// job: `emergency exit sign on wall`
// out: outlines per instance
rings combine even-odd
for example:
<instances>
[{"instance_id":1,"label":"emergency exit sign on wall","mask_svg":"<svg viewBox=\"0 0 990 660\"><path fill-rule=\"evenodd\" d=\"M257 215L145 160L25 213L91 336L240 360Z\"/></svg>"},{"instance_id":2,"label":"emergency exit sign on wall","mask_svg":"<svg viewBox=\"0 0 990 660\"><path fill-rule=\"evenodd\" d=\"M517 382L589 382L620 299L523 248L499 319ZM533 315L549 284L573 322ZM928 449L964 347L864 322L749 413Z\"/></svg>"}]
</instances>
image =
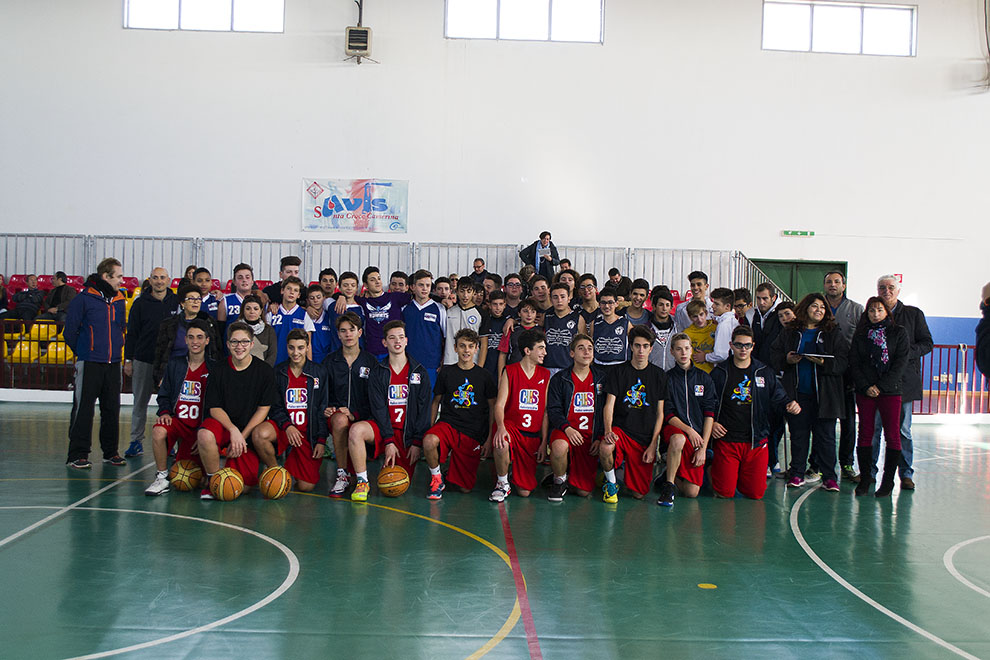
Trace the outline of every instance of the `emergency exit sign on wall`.
<instances>
[{"instance_id":1,"label":"emergency exit sign on wall","mask_svg":"<svg viewBox=\"0 0 990 660\"><path fill-rule=\"evenodd\" d=\"M815 231L804 230L782 230L780 234L784 237L815 237Z\"/></svg>"}]
</instances>

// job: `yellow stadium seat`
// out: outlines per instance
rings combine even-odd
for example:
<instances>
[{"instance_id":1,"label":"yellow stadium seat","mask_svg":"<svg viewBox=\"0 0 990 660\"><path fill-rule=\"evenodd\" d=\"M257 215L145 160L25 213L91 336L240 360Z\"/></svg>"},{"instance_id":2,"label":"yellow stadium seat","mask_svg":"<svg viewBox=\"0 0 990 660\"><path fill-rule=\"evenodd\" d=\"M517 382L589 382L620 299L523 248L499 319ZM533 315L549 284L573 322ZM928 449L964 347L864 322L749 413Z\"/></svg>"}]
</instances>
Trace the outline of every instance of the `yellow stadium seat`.
<instances>
[{"instance_id":1,"label":"yellow stadium seat","mask_svg":"<svg viewBox=\"0 0 990 660\"><path fill-rule=\"evenodd\" d=\"M12 332L8 333L4 333L2 338L6 341L17 341L23 338L23 334L19 332Z\"/></svg>"},{"instance_id":2,"label":"yellow stadium seat","mask_svg":"<svg viewBox=\"0 0 990 660\"><path fill-rule=\"evenodd\" d=\"M75 362L75 357L73 352L64 342L54 342L49 345L48 350L40 359L40 364L45 364L58 365Z\"/></svg>"},{"instance_id":3,"label":"yellow stadium seat","mask_svg":"<svg viewBox=\"0 0 990 660\"><path fill-rule=\"evenodd\" d=\"M40 348L38 342L28 341L20 341L15 346L13 350L7 359L12 363L20 363L24 364L34 362L38 360L40 356Z\"/></svg>"},{"instance_id":4,"label":"yellow stadium seat","mask_svg":"<svg viewBox=\"0 0 990 660\"><path fill-rule=\"evenodd\" d=\"M32 327L28 335L28 338L35 341L48 341L55 337L57 333L57 327L55 323L51 322L37 322Z\"/></svg>"}]
</instances>

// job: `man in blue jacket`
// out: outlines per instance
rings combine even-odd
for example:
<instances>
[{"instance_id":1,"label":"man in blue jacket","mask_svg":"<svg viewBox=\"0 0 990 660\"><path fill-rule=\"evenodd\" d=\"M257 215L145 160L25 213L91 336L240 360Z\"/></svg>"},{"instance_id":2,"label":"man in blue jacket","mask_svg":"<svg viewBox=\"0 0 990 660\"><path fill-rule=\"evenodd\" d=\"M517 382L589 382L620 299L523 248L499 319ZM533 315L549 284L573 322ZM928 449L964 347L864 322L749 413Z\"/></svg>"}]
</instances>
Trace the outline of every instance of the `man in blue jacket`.
<instances>
[{"instance_id":1,"label":"man in blue jacket","mask_svg":"<svg viewBox=\"0 0 990 660\"><path fill-rule=\"evenodd\" d=\"M77 469L89 469L93 464L87 459L92 443L92 426L96 400L99 399L101 420L99 436L104 462L114 466L123 466L127 463L118 453L121 376L121 363L126 325L124 297L118 289L123 277L121 263L115 258L107 258L100 262L95 273L89 276L85 290L70 303L63 332L64 339L76 355L73 403L70 420L67 465Z\"/></svg>"}]
</instances>

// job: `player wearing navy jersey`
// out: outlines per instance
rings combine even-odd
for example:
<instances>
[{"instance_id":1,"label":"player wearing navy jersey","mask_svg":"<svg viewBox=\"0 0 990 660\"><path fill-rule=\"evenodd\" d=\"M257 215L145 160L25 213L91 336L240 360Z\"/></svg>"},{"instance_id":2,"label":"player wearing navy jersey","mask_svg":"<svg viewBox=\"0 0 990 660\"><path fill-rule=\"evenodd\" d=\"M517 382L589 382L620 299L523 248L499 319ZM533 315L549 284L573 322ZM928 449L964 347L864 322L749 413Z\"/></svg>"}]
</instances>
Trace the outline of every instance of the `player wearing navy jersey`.
<instances>
[{"instance_id":1,"label":"player wearing navy jersey","mask_svg":"<svg viewBox=\"0 0 990 660\"><path fill-rule=\"evenodd\" d=\"M519 274L515 273L511 273L505 277L503 290L506 296L506 315L513 319L518 317L518 310L524 296L523 283Z\"/></svg>"},{"instance_id":2,"label":"player wearing navy jersey","mask_svg":"<svg viewBox=\"0 0 990 660\"><path fill-rule=\"evenodd\" d=\"M364 320L364 310L356 301L356 296L359 288L358 277L354 272L346 271L341 274L337 283L339 290L335 297L324 297L324 307L327 312L326 320L332 330L330 338L329 353L337 352L341 347L339 336L336 332L336 320L345 312L350 312L356 314L363 324ZM344 312L337 311L337 304L340 300L344 301ZM360 343L363 348L364 343L363 336Z\"/></svg>"},{"instance_id":3,"label":"player wearing navy jersey","mask_svg":"<svg viewBox=\"0 0 990 660\"><path fill-rule=\"evenodd\" d=\"M238 319L244 299L251 294L254 287L254 277L252 267L245 263L240 263L234 267L232 280L233 292L225 295L220 302L217 317L218 321L225 323L224 334L226 336L226 328Z\"/></svg>"},{"instance_id":4,"label":"player wearing navy jersey","mask_svg":"<svg viewBox=\"0 0 990 660\"><path fill-rule=\"evenodd\" d=\"M355 301L363 308L365 324L364 329L365 346L379 360L387 355L383 342L383 331L385 324L393 320L401 320L402 309L411 299L409 292L384 292L379 267L369 266L363 271L363 281L367 292L367 296L356 296ZM346 312L346 303L339 298L335 307L338 313Z\"/></svg>"},{"instance_id":5,"label":"player wearing navy jersey","mask_svg":"<svg viewBox=\"0 0 990 660\"><path fill-rule=\"evenodd\" d=\"M624 309L624 315L630 325L648 325L650 321L650 315L644 306L650 292L649 284L645 279L639 278L632 282L630 293L630 305Z\"/></svg>"},{"instance_id":6,"label":"player wearing navy jersey","mask_svg":"<svg viewBox=\"0 0 990 660\"><path fill-rule=\"evenodd\" d=\"M313 361L320 364L332 352L333 340L336 336L336 329L329 319L330 315L324 307L324 290L320 285L314 284L307 288L306 301L306 311L313 325L311 349Z\"/></svg>"},{"instance_id":7,"label":"player wearing navy jersey","mask_svg":"<svg viewBox=\"0 0 990 660\"><path fill-rule=\"evenodd\" d=\"M599 303L602 313L601 317L592 323L588 333L593 337L595 353L595 362L600 365L609 366L623 363L627 359L628 351L628 330L630 326L625 316L620 316L615 312L618 302L616 292L612 287L608 286L599 294Z\"/></svg>"},{"instance_id":8,"label":"player wearing navy jersey","mask_svg":"<svg viewBox=\"0 0 990 660\"><path fill-rule=\"evenodd\" d=\"M314 329L314 324L304 308L296 304L301 294L302 288L302 282L298 277L290 276L282 280L282 303L276 307L276 312L269 312L266 316L266 321L275 331L278 338L276 364L283 362L288 359L287 346L287 338L290 331L299 328L311 333Z\"/></svg>"},{"instance_id":9,"label":"player wearing navy jersey","mask_svg":"<svg viewBox=\"0 0 990 660\"><path fill-rule=\"evenodd\" d=\"M546 313L544 319L543 326L546 338L547 355L543 365L550 370L551 375L563 369L570 367L572 362L569 353L569 346L571 341L576 335L585 333L585 322L580 312L570 310L570 292L566 284L558 283L552 287L550 297L552 304L552 311Z\"/></svg>"},{"instance_id":10,"label":"player wearing navy jersey","mask_svg":"<svg viewBox=\"0 0 990 660\"><path fill-rule=\"evenodd\" d=\"M194 283L200 291L202 298L202 311L206 312L212 319L217 320L219 307L222 296L220 289L215 287L212 278L210 271L205 268L201 267L194 270Z\"/></svg>"},{"instance_id":11,"label":"player wearing navy jersey","mask_svg":"<svg viewBox=\"0 0 990 660\"><path fill-rule=\"evenodd\" d=\"M521 350L518 345L518 338L522 331L537 327L538 308L534 300L527 299L519 305L518 323L513 323L511 319L506 323L503 336L499 345L499 351L497 371L500 376L506 366L517 362L521 359Z\"/></svg>"},{"instance_id":12,"label":"player wearing navy jersey","mask_svg":"<svg viewBox=\"0 0 990 660\"><path fill-rule=\"evenodd\" d=\"M429 377L431 387L435 384L437 372L442 362L446 327L447 308L429 296L433 286L432 274L426 270L417 270L412 277L413 300L402 309L402 319L405 324L405 334L408 339L408 346L405 351L425 368Z\"/></svg>"},{"instance_id":13,"label":"player wearing navy jersey","mask_svg":"<svg viewBox=\"0 0 990 660\"><path fill-rule=\"evenodd\" d=\"M493 291L490 295L487 321L480 333L483 342L487 341L488 349L485 362L482 366L491 373L497 382L500 374L498 367L500 354L499 349L509 319L505 312L505 295L500 291Z\"/></svg>"},{"instance_id":14,"label":"player wearing navy jersey","mask_svg":"<svg viewBox=\"0 0 990 660\"><path fill-rule=\"evenodd\" d=\"M349 456L358 481L350 498L355 501L366 501L369 490L367 463L368 450L373 451L372 459L384 455L384 466L398 465L405 469L411 479L422 449L423 437L431 422L429 415L432 392L425 369L406 354L407 340L403 321L391 321L385 328L385 342L390 357L373 367L368 390L372 413L372 419L355 422L350 428L348 442Z\"/></svg>"},{"instance_id":15,"label":"player wearing navy jersey","mask_svg":"<svg viewBox=\"0 0 990 660\"><path fill-rule=\"evenodd\" d=\"M578 283L578 294L581 305L581 315L585 322L586 327L592 324L601 318L601 310L598 301L598 295L597 280L595 276L589 272L580 276Z\"/></svg>"}]
</instances>

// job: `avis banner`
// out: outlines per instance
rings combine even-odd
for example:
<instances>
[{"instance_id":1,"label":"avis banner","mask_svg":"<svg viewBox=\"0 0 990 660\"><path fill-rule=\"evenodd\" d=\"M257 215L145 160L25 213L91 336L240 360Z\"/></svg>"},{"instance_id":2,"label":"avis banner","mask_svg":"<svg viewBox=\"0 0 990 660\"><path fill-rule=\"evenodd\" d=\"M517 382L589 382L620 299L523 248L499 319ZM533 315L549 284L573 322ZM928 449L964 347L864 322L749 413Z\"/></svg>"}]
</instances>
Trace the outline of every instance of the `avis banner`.
<instances>
[{"instance_id":1,"label":"avis banner","mask_svg":"<svg viewBox=\"0 0 990 660\"><path fill-rule=\"evenodd\" d=\"M360 179L348 180L307 178L303 180L302 231L326 232L339 231L352 231L382 233L407 233L408 181L379 179Z\"/></svg>"}]
</instances>

